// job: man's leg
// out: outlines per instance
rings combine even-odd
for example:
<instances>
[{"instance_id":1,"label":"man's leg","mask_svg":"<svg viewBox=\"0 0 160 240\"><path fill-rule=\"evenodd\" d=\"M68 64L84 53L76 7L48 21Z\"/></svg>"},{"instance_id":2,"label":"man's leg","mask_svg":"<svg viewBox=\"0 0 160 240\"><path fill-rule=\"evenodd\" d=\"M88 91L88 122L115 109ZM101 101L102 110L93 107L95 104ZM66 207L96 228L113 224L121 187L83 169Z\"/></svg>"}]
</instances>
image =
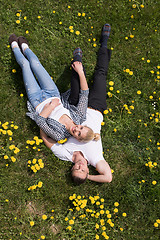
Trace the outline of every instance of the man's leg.
<instances>
[{"instance_id":1,"label":"man's leg","mask_svg":"<svg viewBox=\"0 0 160 240\"><path fill-rule=\"evenodd\" d=\"M78 104L79 100L80 86L80 82L78 73L72 68L71 83L71 90L69 98L69 103L76 106ZM72 63L74 63L76 61L82 62L82 52L80 48L77 48L73 53L74 57ZM84 65L83 68L83 69L86 77L86 73L84 67Z\"/></svg>"},{"instance_id":2,"label":"man's leg","mask_svg":"<svg viewBox=\"0 0 160 240\"><path fill-rule=\"evenodd\" d=\"M92 89L90 90L89 97L89 101L88 106L97 110L98 110L103 113L103 111L107 108L106 99L106 80L108 69L110 59L111 55L111 50L107 49L107 44L108 36L104 35L104 37L102 34L101 39L101 46L98 52L97 65L96 65L94 77ZM102 32L103 34L103 29Z\"/></svg>"}]
</instances>

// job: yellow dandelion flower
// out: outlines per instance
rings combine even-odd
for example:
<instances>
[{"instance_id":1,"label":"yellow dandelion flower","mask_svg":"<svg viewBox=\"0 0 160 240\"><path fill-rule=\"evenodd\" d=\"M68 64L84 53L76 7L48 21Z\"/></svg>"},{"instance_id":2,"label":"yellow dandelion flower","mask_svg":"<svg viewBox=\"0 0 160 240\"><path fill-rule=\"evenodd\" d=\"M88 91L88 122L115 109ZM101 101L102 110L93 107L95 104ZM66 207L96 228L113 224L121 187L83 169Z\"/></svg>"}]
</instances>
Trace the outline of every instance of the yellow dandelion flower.
<instances>
[{"instance_id":1,"label":"yellow dandelion flower","mask_svg":"<svg viewBox=\"0 0 160 240\"><path fill-rule=\"evenodd\" d=\"M133 75L133 71L129 71L129 75Z\"/></svg>"},{"instance_id":2,"label":"yellow dandelion flower","mask_svg":"<svg viewBox=\"0 0 160 240\"><path fill-rule=\"evenodd\" d=\"M74 220L69 220L69 224L71 225L74 224Z\"/></svg>"},{"instance_id":3,"label":"yellow dandelion flower","mask_svg":"<svg viewBox=\"0 0 160 240\"><path fill-rule=\"evenodd\" d=\"M144 8L144 5L142 4L139 6L142 8Z\"/></svg>"},{"instance_id":4,"label":"yellow dandelion flower","mask_svg":"<svg viewBox=\"0 0 160 240\"><path fill-rule=\"evenodd\" d=\"M111 80L109 83L110 86L113 86L114 84L113 80L112 82Z\"/></svg>"},{"instance_id":5,"label":"yellow dandelion flower","mask_svg":"<svg viewBox=\"0 0 160 240\"><path fill-rule=\"evenodd\" d=\"M42 219L45 220L47 219L47 215L43 214L45 215L42 215Z\"/></svg>"},{"instance_id":6,"label":"yellow dandelion flower","mask_svg":"<svg viewBox=\"0 0 160 240\"><path fill-rule=\"evenodd\" d=\"M83 18L85 15L85 13L82 13Z\"/></svg>"},{"instance_id":7,"label":"yellow dandelion flower","mask_svg":"<svg viewBox=\"0 0 160 240\"><path fill-rule=\"evenodd\" d=\"M117 207L116 209L115 207L114 212L117 213L118 211Z\"/></svg>"},{"instance_id":8,"label":"yellow dandelion flower","mask_svg":"<svg viewBox=\"0 0 160 240\"><path fill-rule=\"evenodd\" d=\"M96 47L98 45L95 43L94 42L93 47Z\"/></svg>"},{"instance_id":9,"label":"yellow dandelion flower","mask_svg":"<svg viewBox=\"0 0 160 240\"><path fill-rule=\"evenodd\" d=\"M148 58L147 63L150 63L150 60Z\"/></svg>"},{"instance_id":10,"label":"yellow dandelion flower","mask_svg":"<svg viewBox=\"0 0 160 240\"><path fill-rule=\"evenodd\" d=\"M155 185L158 183L156 181L152 181L152 184Z\"/></svg>"},{"instance_id":11,"label":"yellow dandelion flower","mask_svg":"<svg viewBox=\"0 0 160 240\"><path fill-rule=\"evenodd\" d=\"M43 239L45 239L45 236L43 235L41 235L41 239L45 240Z\"/></svg>"},{"instance_id":12,"label":"yellow dandelion flower","mask_svg":"<svg viewBox=\"0 0 160 240\"><path fill-rule=\"evenodd\" d=\"M68 6L69 10L71 7L72 6Z\"/></svg>"},{"instance_id":13,"label":"yellow dandelion flower","mask_svg":"<svg viewBox=\"0 0 160 240\"><path fill-rule=\"evenodd\" d=\"M12 69L12 73L16 73L16 69Z\"/></svg>"},{"instance_id":14,"label":"yellow dandelion flower","mask_svg":"<svg viewBox=\"0 0 160 240\"><path fill-rule=\"evenodd\" d=\"M28 34L29 34L29 31L27 29L25 33Z\"/></svg>"},{"instance_id":15,"label":"yellow dandelion flower","mask_svg":"<svg viewBox=\"0 0 160 240\"><path fill-rule=\"evenodd\" d=\"M119 204L120 203L116 202L115 201L114 206L118 207L116 206L119 206Z\"/></svg>"},{"instance_id":16,"label":"yellow dandelion flower","mask_svg":"<svg viewBox=\"0 0 160 240\"><path fill-rule=\"evenodd\" d=\"M40 17L42 16L37 16L38 19L42 18Z\"/></svg>"},{"instance_id":17,"label":"yellow dandelion flower","mask_svg":"<svg viewBox=\"0 0 160 240\"><path fill-rule=\"evenodd\" d=\"M155 222L154 225L154 227L158 227L158 223Z\"/></svg>"},{"instance_id":18,"label":"yellow dandelion flower","mask_svg":"<svg viewBox=\"0 0 160 240\"><path fill-rule=\"evenodd\" d=\"M141 93L140 89L139 91L138 89L137 94L140 95Z\"/></svg>"},{"instance_id":19,"label":"yellow dandelion flower","mask_svg":"<svg viewBox=\"0 0 160 240\"><path fill-rule=\"evenodd\" d=\"M38 183L38 187L41 188L43 184L43 182L39 181Z\"/></svg>"},{"instance_id":20,"label":"yellow dandelion flower","mask_svg":"<svg viewBox=\"0 0 160 240\"><path fill-rule=\"evenodd\" d=\"M132 20L134 17L134 15L131 15Z\"/></svg>"},{"instance_id":21,"label":"yellow dandelion flower","mask_svg":"<svg viewBox=\"0 0 160 240\"><path fill-rule=\"evenodd\" d=\"M81 16L81 13L78 13L78 16Z\"/></svg>"},{"instance_id":22,"label":"yellow dandelion flower","mask_svg":"<svg viewBox=\"0 0 160 240\"><path fill-rule=\"evenodd\" d=\"M19 17L20 15L20 13L17 13L16 16Z\"/></svg>"},{"instance_id":23,"label":"yellow dandelion flower","mask_svg":"<svg viewBox=\"0 0 160 240\"><path fill-rule=\"evenodd\" d=\"M34 226L34 221L30 221L30 225L31 227Z\"/></svg>"},{"instance_id":24,"label":"yellow dandelion flower","mask_svg":"<svg viewBox=\"0 0 160 240\"><path fill-rule=\"evenodd\" d=\"M105 124L105 122L101 122L101 126L104 126Z\"/></svg>"},{"instance_id":25,"label":"yellow dandelion flower","mask_svg":"<svg viewBox=\"0 0 160 240\"><path fill-rule=\"evenodd\" d=\"M12 156L11 157L12 162L15 162L16 160L16 158Z\"/></svg>"},{"instance_id":26,"label":"yellow dandelion flower","mask_svg":"<svg viewBox=\"0 0 160 240\"><path fill-rule=\"evenodd\" d=\"M128 40L128 37L125 37L126 40Z\"/></svg>"},{"instance_id":27,"label":"yellow dandelion flower","mask_svg":"<svg viewBox=\"0 0 160 240\"><path fill-rule=\"evenodd\" d=\"M76 35L80 35L80 31L76 31L75 33Z\"/></svg>"},{"instance_id":28,"label":"yellow dandelion flower","mask_svg":"<svg viewBox=\"0 0 160 240\"><path fill-rule=\"evenodd\" d=\"M132 7L135 8L136 8L136 4L133 4Z\"/></svg>"},{"instance_id":29,"label":"yellow dandelion flower","mask_svg":"<svg viewBox=\"0 0 160 240\"><path fill-rule=\"evenodd\" d=\"M27 20L27 17L25 15L24 20Z\"/></svg>"},{"instance_id":30,"label":"yellow dandelion flower","mask_svg":"<svg viewBox=\"0 0 160 240\"><path fill-rule=\"evenodd\" d=\"M55 10L53 10L53 13L55 13Z\"/></svg>"},{"instance_id":31,"label":"yellow dandelion flower","mask_svg":"<svg viewBox=\"0 0 160 240\"><path fill-rule=\"evenodd\" d=\"M122 213L122 216L125 217L128 215L126 213Z\"/></svg>"},{"instance_id":32,"label":"yellow dandelion flower","mask_svg":"<svg viewBox=\"0 0 160 240\"><path fill-rule=\"evenodd\" d=\"M134 38L134 35L132 34L131 33L130 38Z\"/></svg>"},{"instance_id":33,"label":"yellow dandelion flower","mask_svg":"<svg viewBox=\"0 0 160 240\"><path fill-rule=\"evenodd\" d=\"M20 20L16 20L16 23L19 24L20 24Z\"/></svg>"},{"instance_id":34,"label":"yellow dandelion flower","mask_svg":"<svg viewBox=\"0 0 160 240\"><path fill-rule=\"evenodd\" d=\"M71 230L72 228L73 227L69 226L65 229Z\"/></svg>"},{"instance_id":35,"label":"yellow dandelion flower","mask_svg":"<svg viewBox=\"0 0 160 240\"><path fill-rule=\"evenodd\" d=\"M6 154L4 157L5 160L9 158Z\"/></svg>"}]
</instances>

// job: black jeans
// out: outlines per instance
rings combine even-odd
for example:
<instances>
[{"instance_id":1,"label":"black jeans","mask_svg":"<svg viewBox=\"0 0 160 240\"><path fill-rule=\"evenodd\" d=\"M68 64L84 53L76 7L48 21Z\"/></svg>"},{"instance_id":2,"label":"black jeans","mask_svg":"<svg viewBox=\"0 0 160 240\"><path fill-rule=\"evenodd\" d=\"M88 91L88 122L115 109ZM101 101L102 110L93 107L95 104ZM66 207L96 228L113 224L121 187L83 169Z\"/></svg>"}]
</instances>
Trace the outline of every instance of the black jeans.
<instances>
[{"instance_id":1,"label":"black jeans","mask_svg":"<svg viewBox=\"0 0 160 240\"><path fill-rule=\"evenodd\" d=\"M103 115L103 111L106 110L107 106L106 101L106 80L108 69L110 59L111 55L111 50L110 50L105 47L100 47L100 48L97 55L97 62L95 70L92 88L90 89L88 101L88 107L90 107L96 110L99 110ZM77 105L79 99L80 85L79 76L76 71L72 69L71 86L71 91L69 99L69 103L73 105ZM75 57L73 61L80 61L79 58ZM85 70L84 68L84 72L86 76Z\"/></svg>"}]
</instances>

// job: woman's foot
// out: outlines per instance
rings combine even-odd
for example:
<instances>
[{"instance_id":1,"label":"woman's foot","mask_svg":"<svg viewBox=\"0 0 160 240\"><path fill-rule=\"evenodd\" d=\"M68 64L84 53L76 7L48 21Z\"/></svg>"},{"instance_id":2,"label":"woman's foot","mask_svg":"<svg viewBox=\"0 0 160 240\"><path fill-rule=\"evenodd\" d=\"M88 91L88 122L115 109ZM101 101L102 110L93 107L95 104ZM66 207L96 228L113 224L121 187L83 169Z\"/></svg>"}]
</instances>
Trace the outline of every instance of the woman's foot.
<instances>
[{"instance_id":1,"label":"woman's foot","mask_svg":"<svg viewBox=\"0 0 160 240\"><path fill-rule=\"evenodd\" d=\"M22 36L18 37L18 44L22 52L24 53L24 52L28 47L29 49L29 45L28 42L26 38Z\"/></svg>"},{"instance_id":2,"label":"woman's foot","mask_svg":"<svg viewBox=\"0 0 160 240\"><path fill-rule=\"evenodd\" d=\"M18 38L15 34L11 34L9 38L9 44L10 44L12 49L16 47L20 47L18 45Z\"/></svg>"}]
</instances>

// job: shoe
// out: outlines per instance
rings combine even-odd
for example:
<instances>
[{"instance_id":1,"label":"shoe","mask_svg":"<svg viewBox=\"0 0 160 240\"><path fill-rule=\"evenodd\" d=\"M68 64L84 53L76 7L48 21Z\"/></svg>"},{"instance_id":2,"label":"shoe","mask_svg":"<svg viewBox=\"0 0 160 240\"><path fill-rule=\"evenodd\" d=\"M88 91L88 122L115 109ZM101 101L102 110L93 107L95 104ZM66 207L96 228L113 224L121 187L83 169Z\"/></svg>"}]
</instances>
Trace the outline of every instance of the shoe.
<instances>
[{"instance_id":1,"label":"shoe","mask_svg":"<svg viewBox=\"0 0 160 240\"><path fill-rule=\"evenodd\" d=\"M22 52L23 52L21 47L22 43L27 43L25 44L29 45L27 39L25 37L21 36L19 37L18 38L18 44Z\"/></svg>"},{"instance_id":2,"label":"shoe","mask_svg":"<svg viewBox=\"0 0 160 240\"><path fill-rule=\"evenodd\" d=\"M18 39L16 35L15 34L11 34L9 38L9 43L11 46L12 42L16 41L18 44Z\"/></svg>"},{"instance_id":3,"label":"shoe","mask_svg":"<svg viewBox=\"0 0 160 240\"><path fill-rule=\"evenodd\" d=\"M79 47L77 48L73 51L73 57L77 56L78 54L82 59L82 51Z\"/></svg>"},{"instance_id":4,"label":"shoe","mask_svg":"<svg viewBox=\"0 0 160 240\"><path fill-rule=\"evenodd\" d=\"M111 31L111 27L110 24L106 23L102 28L101 35L104 36L108 36L109 37Z\"/></svg>"}]
</instances>

